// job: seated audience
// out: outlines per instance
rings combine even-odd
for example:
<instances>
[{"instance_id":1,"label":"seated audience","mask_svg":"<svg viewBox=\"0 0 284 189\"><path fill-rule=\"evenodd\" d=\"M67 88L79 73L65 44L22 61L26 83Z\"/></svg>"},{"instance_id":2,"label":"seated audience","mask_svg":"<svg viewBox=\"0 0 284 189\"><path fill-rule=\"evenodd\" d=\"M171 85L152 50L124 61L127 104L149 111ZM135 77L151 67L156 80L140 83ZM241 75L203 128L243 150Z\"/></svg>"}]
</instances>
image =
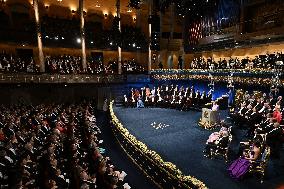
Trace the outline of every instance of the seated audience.
<instances>
[{"instance_id":1,"label":"seated audience","mask_svg":"<svg viewBox=\"0 0 284 189\"><path fill-rule=\"evenodd\" d=\"M210 57L206 60L205 58L195 58L190 64L190 68L193 69L245 69L265 69L270 70L276 67L278 62L284 62L284 56L281 51L281 53L277 52L277 53L256 56L252 59L248 57L242 59L236 58L233 59L231 56L229 60L224 59L220 59L216 61L215 59ZM281 69L283 69L284 68L280 66L277 66Z\"/></svg>"},{"instance_id":2,"label":"seated audience","mask_svg":"<svg viewBox=\"0 0 284 189\"><path fill-rule=\"evenodd\" d=\"M264 92L261 97L257 97L246 92L240 99L240 108L237 107L235 112L230 114L233 121L243 128L247 129L247 136L249 140L253 140L256 136L262 136L265 142L271 149L271 158L280 158L280 152L281 146L283 142L283 136L284 132L283 128L279 124L284 122L282 116L283 112L280 107L281 102L282 98L281 96L275 96L271 95L267 96ZM274 107L274 111L273 111L271 107Z\"/></svg>"},{"instance_id":3,"label":"seated audience","mask_svg":"<svg viewBox=\"0 0 284 189\"><path fill-rule=\"evenodd\" d=\"M103 142L100 138L101 131L96 124L96 120L93 113L93 104L86 102L79 104L57 104L30 106L11 106L9 107L1 106L0 127L0 162L1 168L0 172L4 179L1 182L0 187L17 188L57 188L66 189L71 187L78 188L112 188L123 187L126 173L117 169L111 162L109 157L105 157L106 153Z\"/></svg>"},{"instance_id":4,"label":"seated audience","mask_svg":"<svg viewBox=\"0 0 284 189\"><path fill-rule=\"evenodd\" d=\"M33 58L31 57L27 57L23 58L15 55L13 54L9 54L4 51L2 51L2 53L0 55L0 72L11 73L23 72L24 73L34 73L39 72L39 66L35 64Z\"/></svg>"}]
</instances>

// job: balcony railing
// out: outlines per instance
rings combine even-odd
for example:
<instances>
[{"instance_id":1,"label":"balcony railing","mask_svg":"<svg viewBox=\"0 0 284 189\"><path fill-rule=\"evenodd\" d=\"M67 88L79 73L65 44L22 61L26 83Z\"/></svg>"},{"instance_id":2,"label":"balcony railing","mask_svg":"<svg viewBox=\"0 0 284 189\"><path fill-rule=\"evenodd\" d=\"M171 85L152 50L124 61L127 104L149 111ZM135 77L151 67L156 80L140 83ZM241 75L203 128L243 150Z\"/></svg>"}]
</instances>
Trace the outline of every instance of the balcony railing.
<instances>
[{"instance_id":1,"label":"balcony railing","mask_svg":"<svg viewBox=\"0 0 284 189\"><path fill-rule=\"evenodd\" d=\"M121 83L125 81L125 76L123 75L84 75L79 74L73 75L63 75L55 74L57 75L51 74L17 74L13 73L9 74L4 73L6 74L0 74L0 83Z\"/></svg>"}]
</instances>

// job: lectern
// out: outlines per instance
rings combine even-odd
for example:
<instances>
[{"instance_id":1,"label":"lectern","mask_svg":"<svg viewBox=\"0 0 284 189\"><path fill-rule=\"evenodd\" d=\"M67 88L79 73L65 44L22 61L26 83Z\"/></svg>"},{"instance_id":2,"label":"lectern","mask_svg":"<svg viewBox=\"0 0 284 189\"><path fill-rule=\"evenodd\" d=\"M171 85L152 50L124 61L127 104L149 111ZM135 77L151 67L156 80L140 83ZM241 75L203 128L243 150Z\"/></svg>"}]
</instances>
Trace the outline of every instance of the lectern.
<instances>
[{"instance_id":1,"label":"lectern","mask_svg":"<svg viewBox=\"0 0 284 189\"><path fill-rule=\"evenodd\" d=\"M201 119L199 123L200 126L205 128L206 129L214 128L214 126L218 124L220 120L219 111L213 111L210 109L206 108L202 108L202 115Z\"/></svg>"}]
</instances>

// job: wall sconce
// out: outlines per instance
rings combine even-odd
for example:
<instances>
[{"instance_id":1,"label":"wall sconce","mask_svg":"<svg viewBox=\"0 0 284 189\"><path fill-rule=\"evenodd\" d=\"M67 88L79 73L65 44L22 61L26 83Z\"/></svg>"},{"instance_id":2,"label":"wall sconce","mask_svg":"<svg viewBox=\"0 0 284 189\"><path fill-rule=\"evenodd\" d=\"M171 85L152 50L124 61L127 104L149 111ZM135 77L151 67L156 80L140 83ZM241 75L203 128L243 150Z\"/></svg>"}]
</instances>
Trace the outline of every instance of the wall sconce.
<instances>
[{"instance_id":1,"label":"wall sconce","mask_svg":"<svg viewBox=\"0 0 284 189\"><path fill-rule=\"evenodd\" d=\"M105 20L108 16L108 14L105 13L104 16Z\"/></svg>"},{"instance_id":2,"label":"wall sconce","mask_svg":"<svg viewBox=\"0 0 284 189\"><path fill-rule=\"evenodd\" d=\"M71 11L73 15L74 14L77 12L74 10Z\"/></svg>"}]
</instances>

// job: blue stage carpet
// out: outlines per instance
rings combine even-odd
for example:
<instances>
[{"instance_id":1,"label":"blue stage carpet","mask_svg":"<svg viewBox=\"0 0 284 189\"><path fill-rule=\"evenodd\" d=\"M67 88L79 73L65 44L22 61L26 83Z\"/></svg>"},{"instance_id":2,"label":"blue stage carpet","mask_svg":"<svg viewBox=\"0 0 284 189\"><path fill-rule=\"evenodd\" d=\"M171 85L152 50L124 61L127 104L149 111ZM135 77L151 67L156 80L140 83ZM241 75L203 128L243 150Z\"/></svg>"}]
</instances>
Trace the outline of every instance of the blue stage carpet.
<instances>
[{"instance_id":1,"label":"blue stage carpet","mask_svg":"<svg viewBox=\"0 0 284 189\"><path fill-rule=\"evenodd\" d=\"M235 181L230 178L226 170L228 166L222 158L213 159L209 159L203 156L203 149L208 136L214 131L208 131L201 128L197 125L201 115L201 112L192 111L184 112L169 109L151 108L140 109L132 108L114 107L115 113L123 125L139 140L143 142L151 149L159 153L164 160L174 163L184 174L194 176L202 181L211 189L251 189L255 188L260 189L277 188L280 184L284 185L284 175L283 160L282 163L282 167L280 167L281 161L270 161L267 175L263 184L260 184L258 179L254 177L247 178L241 181ZM231 160L238 158L235 155L238 148L239 140L244 137L245 132L241 130L235 129L236 136L233 137ZM154 121L157 124L161 123L161 127L157 129L151 125ZM227 117L226 112L222 112L222 117Z\"/></svg>"}]
</instances>

